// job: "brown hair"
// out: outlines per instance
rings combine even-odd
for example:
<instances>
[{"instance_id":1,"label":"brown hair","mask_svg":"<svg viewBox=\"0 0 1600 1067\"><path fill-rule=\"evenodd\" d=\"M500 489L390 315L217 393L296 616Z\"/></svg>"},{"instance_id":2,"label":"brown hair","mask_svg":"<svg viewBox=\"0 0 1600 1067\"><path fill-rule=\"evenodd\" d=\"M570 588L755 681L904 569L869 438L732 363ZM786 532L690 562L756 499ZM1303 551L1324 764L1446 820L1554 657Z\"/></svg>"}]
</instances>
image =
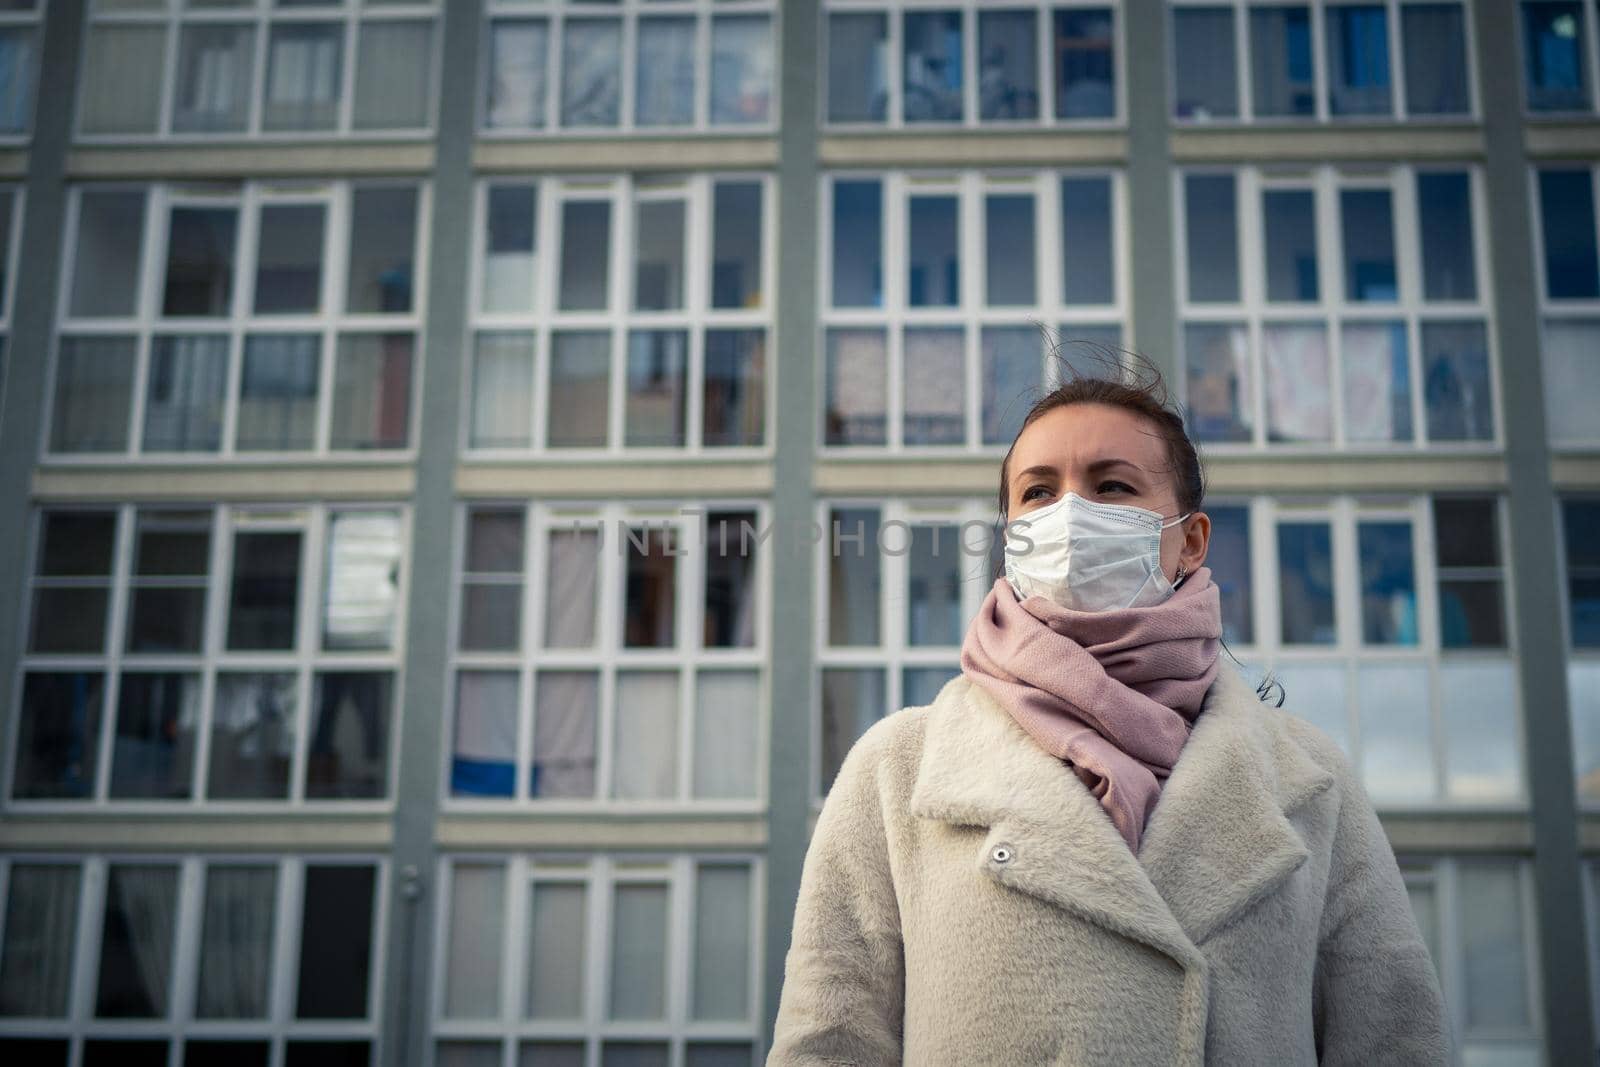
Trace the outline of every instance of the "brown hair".
<instances>
[{"instance_id":1,"label":"brown hair","mask_svg":"<svg viewBox=\"0 0 1600 1067\"><path fill-rule=\"evenodd\" d=\"M1122 408L1146 418L1164 438L1179 509L1183 512L1199 511L1205 492L1204 474L1196 446L1187 434L1181 409L1174 403L1159 368L1143 355L1084 342L1073 342L1091 348L1102 374L1083 374L1063 357L1058 344L1053 354L1061 368L1060 384L1031 405L1001 464L998 497L999 513L1003 523L1007 517L1009 503L1008 466L1017 439L1028 425L1051 410L1073 404L1096 403Z\"/></svg>"}]
</instances>

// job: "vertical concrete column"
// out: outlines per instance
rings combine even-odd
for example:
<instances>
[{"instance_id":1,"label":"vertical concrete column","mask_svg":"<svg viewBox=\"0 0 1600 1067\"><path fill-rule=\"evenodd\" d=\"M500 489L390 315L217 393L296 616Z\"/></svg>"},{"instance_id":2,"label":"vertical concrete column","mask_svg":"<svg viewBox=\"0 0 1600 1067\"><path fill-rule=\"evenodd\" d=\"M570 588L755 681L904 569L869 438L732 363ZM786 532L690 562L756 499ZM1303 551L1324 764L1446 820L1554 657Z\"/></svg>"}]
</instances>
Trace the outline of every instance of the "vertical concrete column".
<instances>
[{"instance_id":1,"label":"vertical concrete column","mask_svg":"<svg viewBox=\"0 0 1600 1067\"><path fill-rule=\"evenodd\" d=\"M1520 672L1527 774L1533 821L1539 950L1547 1056L1549 1063L1593 1063L1596 1055L1585 948L1574 769L1563 628L1556 607L1563 599L1544 404L1537 274L1534 264L1528 164L1524 143L1522 65L1517 55L1517 4L1510 0L1482 0L1469 5L1480 50L1477 66L1484 125L1491 275L1496 311L1495 325L1509 486L1510 565L1516 581L1511 598Z\"/></svg>"},{"instance_id":2,"label":"vertical concrete column","mask_svg":"<svg viewBox=\"0 0 1600 1067\"><path fill-rule=\"evenodd\" d=\"M765 1030L769 1043L777 1012L795 902L805 850L811 785L810 741L814 716L812 622L813 555L796 535L812 517L812 464L816 445L818 340L816 306L819 191L818 148L818 102L823 81L820 3L815 0L786 0L779 6L780 74L781 79L777 246L775 374L777 395L772 512L775 525L772 601L772 642L764 996Z\"/></svg>"},{"instance_id":3,"label":"vertical concrete column","mask_svg":"<svg viewBox=\"0 0 1600 1067\"><path fill-rule=\"evenodd\" d=\"M421 399L415 477L398 775L393 831L390 918L382 1002L385 1064L403 1067L425 1062L431 1012L432 937L440 765L449 639L445 606L450 596L455 471L466 324L468 267L471 251L474 124L478 47L482 26L483 0L452 0L442 5L442 70L427 255L426 322L419 388Z\"/></svg>"},{"instance_id":4,"label":"vertical concrete column","mask_svg":"<svg viewBox=\"0 0 1600 1067\"><path fill-rule=\"evenodd\" d=\"M1180 358L1175 313L1174 226L1182 222L1173 217L1170 163L1166 0L1126 0L1122 7L1124 50L1119 54L1118 73L1125 81L1128 132L1127 175L1132 331L1128 344L1158 365L1176 393Z\"/></svg>"},{"instance_id":5,"label":"vertical concrete column","mask_svg":"<svg viewBox=\"0 0 1600 1067\"><path fill-rule=\"evenodd\" d=\"M40 448L40 435L49 399L45 392L61 263L66 198L65 167L74 121L78 62L84 22L85 0L57 0L47 5L38 65L37 101L31 140L27 147L28 172L24 188L10 331L0 369L0 502L0 604L20 605L28 578L22 568L27 552L31 483ZM0 610L0 737L14 736L8 721L21 634L17 630L23 613Z\"/></svg>"}]
</instances>

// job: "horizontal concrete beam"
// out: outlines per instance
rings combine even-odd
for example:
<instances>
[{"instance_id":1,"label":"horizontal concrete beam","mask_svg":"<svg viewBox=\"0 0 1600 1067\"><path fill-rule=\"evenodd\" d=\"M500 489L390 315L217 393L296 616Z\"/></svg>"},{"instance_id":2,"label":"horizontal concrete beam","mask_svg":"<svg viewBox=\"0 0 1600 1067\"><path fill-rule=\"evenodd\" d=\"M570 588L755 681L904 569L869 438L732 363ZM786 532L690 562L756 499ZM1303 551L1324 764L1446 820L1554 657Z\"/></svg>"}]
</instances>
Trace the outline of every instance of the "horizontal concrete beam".
<instances>
[{"instance_id":1,"label":"horizontal concrete beam","mask_svg":"<svg viewBox=\"0 0 1600 1067\"><path fill-rule=\"evenodd\" d=\"M474 497L559 495L580 498L608 499L620 496L766 495L772 491L773 480L770 462L764 458L742 462L718 461L643 460L628 459L581 461L542 460L530 462L475 463L458 466L455 487L461 496Z\"/></svg>"},{"instance_id":2,"label":"horizontal concrete beam","mask_svg":"<svg viewBox=\"0 0 1600 1067\"><path fill-rule=\"evenodd\" d=\"M1116 164L1124 161L1127 154L1127 135L1117 130L1062 130L995 133L958 131L935 134L909 133L888 130L856 134L837 134L821 138L818 149L819 163L825 167L956 166L1091 164Z\"/></svg>"},{"instance_id":3,"label":"horizontal concrete beam","mask_svg":"<svg viewBox=\"0 0 1600 1067\"><path fill-rule=\"evenodd\" d=\"M302 142L283 144L214 145L209 143L76 147L68 153L66 167L68 179L257 178L274 176L425 175L433 168L434 148L431 139L411 142L355 141L345 138L337 143L307 145Z\"/></svg>"},{"instance_id":4,"label":"horizontal concrete beam","mask_svg":"<svg viewBox=\"0 0 1600 1067\"><path fill-rule=\"evenodd\" d=\"M30 494L41 501L118 501L169 500L230 501L338 499L382 499L409 498L413 493L414 473L405 462L337 465L225 465L215 462L203 465L141 466L125 468L111 465L46 467L35 470Z\"/></svg>"},{"instance_id":5,"label":"horizontal concrete beam","mask_svg":"<svg viewBox=\"0 0 1600 1067\"><path fill-rule=\"evenodd\" d=\"M575 171L615 172L619 170L766 169L776 165L777 141L769 137L738 137L697 135L678 138L659 137L480 140L473 149L473 167L482 172Z\"/></svg>"},{"instance_id":6,"label":"horizontal concrete beam","mask_svg":"<svg viewBox=\"0 0 1600 1067\"><path fill-rule=\"evenodd\" d=\"M194 815L134 813L100 813L80 815L21 815L12 810L0 826L0 851L77 851L244 852L386 850L392 838L388 814L357 815L290 812L256 815Z\"/></svg>"},{"instance_id":7,"label":"horizontal concrete beam","mask_svg":"<svg viewBox=\"0 0 1600 1067\"><path fill-rule=\"evenodd\" d=\"M721 818L699 817L653 818L633 816L611 818L497 815L440 815L435 838L440 848L459 850L484 849L566 848L695 849L704 848L759 849L767 845L765 814Z\"/></svg>"},{"instance_id":8,"label":"horizontal concrete beam","mask_svg":"<svg viewBox=\"0 0 1600 1067\"><path fill-rule=\"evenodd\" d=\"M1478 127L1470 125L1433 128L1384 124L1327 128L1267 127L1187 128L1173 131L1169 142L1174 163L1229 162L1284 162L1393 161L1447 159L1477 159L1484 155L1484 142Z\"/></svg>"}]
</instances>

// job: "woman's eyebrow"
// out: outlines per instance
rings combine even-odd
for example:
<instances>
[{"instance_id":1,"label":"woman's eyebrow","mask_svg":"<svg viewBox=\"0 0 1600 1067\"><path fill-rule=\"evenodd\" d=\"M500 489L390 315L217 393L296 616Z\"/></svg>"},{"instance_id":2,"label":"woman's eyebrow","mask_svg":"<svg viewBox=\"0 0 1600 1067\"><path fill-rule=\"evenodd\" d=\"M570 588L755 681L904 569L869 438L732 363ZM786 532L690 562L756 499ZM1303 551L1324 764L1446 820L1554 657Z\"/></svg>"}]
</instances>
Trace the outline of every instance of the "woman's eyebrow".
<instances>
[{"instance_id":1,"label":"woman's eyebrow","mask_svg":"<svg viewBox=\"0 0 1600 1067\"><path fill-rule=\"evenodd\" d=\"M1057 469L1053 466L1046 464L1037 464L1020 471L1016 476L1019 481L1028 477L1036 475L1054 477L1058 474Z\"/></svg>"},{"instance_id":2,"label":"woman's eyebrow","mask_svg":"<svg viewBox=\"0 0 1600 1067\"><path fill-rule=\"evenodd\" d=\"M1094 461L1086 466L1086 470L1091 473L1098 473L1113 467L1125 467L1142 475L1146 473L1144 468L1126 459L1111 457Z\"/></svg>"}]
</instances>

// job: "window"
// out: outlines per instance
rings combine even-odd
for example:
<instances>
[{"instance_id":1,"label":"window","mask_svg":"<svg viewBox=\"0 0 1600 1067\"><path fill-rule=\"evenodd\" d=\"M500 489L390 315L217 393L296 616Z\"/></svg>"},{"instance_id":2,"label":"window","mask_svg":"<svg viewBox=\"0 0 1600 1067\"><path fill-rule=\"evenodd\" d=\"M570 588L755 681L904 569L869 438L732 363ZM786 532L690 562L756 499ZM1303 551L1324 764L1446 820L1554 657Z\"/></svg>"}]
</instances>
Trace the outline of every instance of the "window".
<instances>
[{"instance_id":1,"label":"window","mask_svg":"<svg viewBox=\"0 0 1600 1067\"><path fill-rule=\"evenodd\" d=\"M12 293L15 282L22 215L20 207L23 196L21 189L15 186L0 185L0 399L3 399L10 351L9 339L12 310Z\"/></svg>"},{"instance_id":2,"label":"window","mask_svg":"<svg viewBox=\"0 0 1600 1067\"><path fill-rule=\"evenodd\" d=\"M1088 364L1115 360L1126 312L1120 248L1120 175L1067 170L1012 177L979 174L836 174L825 180L823 203L823 446L984 450L1008 446L1031 401L1065 361Z\"/></svg>"},{"instance_id":3,"label":"window","mask_svg":"<svg viewBox=\"0 0 1600 1067\"><path fill-rule=\"evenodd\" d=\"M1215 0L1175 0L1171 4L1173 116L1183 122L1312 120L1467 117L1473 110L1467 6L1460 2L1317 3L1219 3Z\"/></svg>"},{"instance_id":4,"label":"window","mask_svg":"<svg viewBox=\"0 0 1600 1067\"><path fill-rule=\"evenodd\" d=\"M774 0L567 0L534 6L517 0L489 0L482 122L485 130L515 132L591 129L650 133L658 130L768 128L776 121Z\"/></svg>"},{"instance_id":5,"label":"window","mask_svg":"<svg viewBox=\"0 0 1600 1067\"><path fill-rule=\"evenodd\" d=\"M1191 432L1205 444L1279 449L1368 451L1492 442L1498 437L1482 232L1477 223L1476 171L1465 168L1384 167L1374 169L1186 171L1177 178L1184 221L1179 263L1183 369Z\"/></svg>"},{"instance_id":6,"label":"window","mask_svg":"<svg viewBox=\"0 0 1600 1067\"><path fill-rule=\"evenodd\" d=\"M1117 69L1118 8L1106 5L1019 3L998 11L970 0L936 8L918 4L865 4L832 0L825 7L825 122L836 125L887 125L911 128L941 125L1052 125L1058 122L1107 122L1121 115Z\"/></svg>"},{"instance_id":7,"label":"window","mask_svg":"<svg viewBox=\"0 0 1600 1067\"><path fill-rule=\"evenodd\" d=\"M1595 169L1588 167L1540 167L1534 174L1540 217L1538 236L1542 265L1543 343L1543 372L1547 404L1548 436L1556 448L1593 447L1600 442L1600 427L1596 427L1593 410L1600 397L1600 251L1595 194Z\"/></svg>"},{"instance_id":8,"label":"window","mask_svg":"<svg viewBox=\"0 0 1600 1067\"><path fill-rule=\"evenodd\" d=\"M31 132L35 107L35 96L40 62L41 20L46 0L12 0L0 7L0 140L24 138Z\"/></svg>"},{"instance_id":9,"label":"window","mask_svg":"<svg viewBox=\"0 0 1600 1067\"><path fill-rule=\"evenodd\" d=\"M1531 113L1589 111L1594 107L1595 61L1595 8L1579 0L1523 0L1521 7L1522 53L1526 107Z\"/></svg>"},{"instance_id":10,"label":"window","mask_svg":"<svg viewBox=\"0 0 1600 1067\"><path fill-rule=\"evenodd\" d=\"M409 447L420 324L419 246L423 192L413 183L262 183L244 185L84 186L75 190L66 243L69 279L60 314L46 451L56 456L90 453L149 457L202 453L239 459L286 453L364 453Z\"/></svg>"},{"instance_id":11,"label":"window","mask_svg":"<svg viewBox=\"0 0 1600 1067\"><path fill-rule=\"evenodd\" d=\"M0 863L6 902L0 932L0 1055L15 1063L51 1062L29 1058L45 1042L63 1064L70 1049L85 1064L168 1062L211 1064L323 1063L319 1055L337 1046L341 1063L367 1064L377 1036L375 974L380 974L384 863L377 859L252 855L55 857L14 856Z\"/></svg>"},{"instance_id":12,"label":"window","mask_svg":"<svg viewBox=\"0 0 1600 1067\"><path fill-rule=\"evenodd\" d=\"M454 1065L498 1063L507 1040L521 1063L689 1064L750 1067L759 1061L761 922L758 903L765 865L759 857L736 854L550 854L504 858L459 858L443 861L438 913L442 954L434 985L436 1063Z\"/></svg>"},{"instance_id":13,"label":"window","mask_svg":"<svg viewBox=\"0 0 1600 1067\"><path fill-rule=\"evenodd\" d=\"M1560 500L1560 516L1566 578L1569 700L1573 714L1574 748L1580 801L1588 807L1600 806L1600 656L1595 655L1600 646L1600 552L1596 551L1593 532L1600 520L1600 498L1576 496Z\"/></svg>"},{"instance_id":14,"label":"window","mask_svg":"<svg viewBox=\"0 0 1600 1067\"><path fill-rule=\"evenodd\" d=\"M9 795L16 801L140 804L174 810L221 804L383 799L389 796L398 689L405 517L398 506L330 506L49 508L38 513L25 649L18 689L19 729Z\"/></svg>"},{"instance_id":15,"label":"window","mask_svg":"<svg viewBox=\"0 0 1600 1067\"><path fill-rule=\"evenodd\" d=\"M462 512L460 583L454 623L455 668L448 772L449 794L459 801L608 802L651 806L718 803L743 810L765 793L760 772L764 713L766 547L771 536L759 505L724 502L680 506L474 503Z\"/></svg>"},{"instance_id":16,"label":"window","mask_svg":"<svg viewBox=\"0 0 1600 1067\"><path fill-rule=\"evenodd\" d=\"M1452 858L1400 855L1399 862L1413 911L1440 977L1453 1051L1452 1062L1464 1065L1481 1063L1532 1064L1544 1061L1535 990L1534 874L1531 861L1492 855Z\"/></svg>"},{"instance_id":17,"label":"window","mask_svg":"<svg viewBox=\"0 0 1600 1067\"><path fill-rule=\"evenodd\" d=\"M318 0L314 3L249 0L174 5L173 0L96 0L92 7L82 59L78 127L80 136L109 139L259 135L293 136L423 131L432 124L437 4L434 0Z\"/></svg>"},{"instance_id":18,"label":"window","mask_svg":"<svg viewBox=\"0 0 1600 1067\"><path fill-rule=\"evenodd\" d=\"M471 452L615 452L645 449L696 452L764 446L768 423L771 250L767 182L756 175L602 181L495 179L480 188L474 334L465 447Z\"/></svg>"}]
</instances>

